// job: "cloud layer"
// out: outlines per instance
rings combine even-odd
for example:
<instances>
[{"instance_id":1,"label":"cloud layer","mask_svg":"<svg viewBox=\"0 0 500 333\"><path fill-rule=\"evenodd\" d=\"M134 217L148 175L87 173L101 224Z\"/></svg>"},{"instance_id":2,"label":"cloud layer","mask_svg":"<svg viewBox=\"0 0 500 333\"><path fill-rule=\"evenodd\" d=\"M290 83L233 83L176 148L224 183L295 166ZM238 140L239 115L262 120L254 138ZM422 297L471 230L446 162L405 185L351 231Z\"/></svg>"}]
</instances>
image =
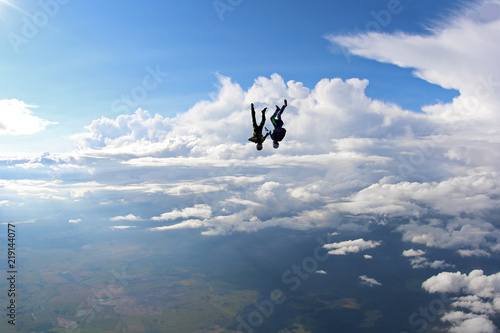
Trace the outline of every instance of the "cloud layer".
<instances>
[{"instance_id":1,"label":"cloud layer","mask_svg":"<svg viewBox=\"0 0 500 333\"><path fill-rule=\"evenodd\" d=\"M182 228L200 228L207 234L224 234L236 231L253 231L268 227L279 226L301 230L318 227L332 227L351 228L349 224L337 222L349 215L352 225L363 228L358 221L411 218L397 228L405 240L428 246L453 248L465 255L485 255L498 250L499 230L490 221L490 215L498 204L499 187L497 173L491 163L480 160L470 165L460 158L457 144L463 147L475 146L476 142L435 121L432 115L418 114L403 110L395 105L368 98L365 93L367 80L323 79L312 90L295 81L285 82L277 73L268 78L257 78L253 86L246 91L226 77L219 75L220 87L210 101L199 102L188 111L173 118L168 118L139 109L133 114L95 120L81 133L74 136L76 149L70 154L44 155L27 159L5 160L6 166L21 176L0 180L5 193L64 201L80 201L105 195L109 198L127 196L127 200L140 202L144 196L176 198L176 206L160 205L158 213L141 218L156 223L150 228L155 231ZM259 153L247 138L252 134L249 103L254 102L257 108L281 103L285 97L290 102L283 116L289 135L277 151L268 146ZM124 211L122 215L107 218L132 221L138 215ZM33 173L41 175L35 180L22 178Z\"/></svg>"}]
</instances>

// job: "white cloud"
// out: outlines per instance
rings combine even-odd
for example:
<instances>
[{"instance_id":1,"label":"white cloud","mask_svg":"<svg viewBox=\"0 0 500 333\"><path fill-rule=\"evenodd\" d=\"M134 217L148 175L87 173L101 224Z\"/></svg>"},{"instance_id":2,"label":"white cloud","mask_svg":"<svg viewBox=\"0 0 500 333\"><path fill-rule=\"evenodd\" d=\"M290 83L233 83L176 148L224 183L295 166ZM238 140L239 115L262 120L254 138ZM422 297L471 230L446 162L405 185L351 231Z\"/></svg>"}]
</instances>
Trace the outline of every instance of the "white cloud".
<instances>
[{"instance_id":1,"label":"white cloud","mask_svg":"<svg viewBox=\"0 0 500 333\"><path fill-rule=\"evenodd\" d=\"M113 230L124 230L126 229L135 228L135 226L110 226L110 229Z\"/></svg>"},{"instance_id":2,"label":"white cloud","mask_svg":"<svg viewBox=\"0 0 500 333\"><path fill-rule=\"evenodd\" d=\"M236 198L230 198L226 200L225 201L225 202L239 205L250 206L254 206L258 207L259 206L264 206L260 203L259 203L249 200L242 199Z\"/></svg>"},{"instance_id":3,"label":"white cloud","mask_svg":"<svg viewBox=\"0 0 500 333\"><path fill-rule=\"evenodd\" d=\"M435 276L434 276L425 281L422 285L423 288L431 293L440 292L458 293L465 285L467 275L460 273L462 272L451 273L447 272L443 272Z\"/></svg>"},{"instance_id":4,"label":"white cloud","mask_svg":"<svg viewBox=\"0 0 500 333\"><path fill-rule=\"evenodd\" d=\"M469 275L458 272L457 273L443 272L426 280L423 284L423 288L432 293L435 292L445 292L458 293L462 288L465 292L474 294L483 297L491 298L496 296L500 296L500 272L489 276L484 275L483 270L473 270Z\"/></svg>"},{"instance_id":5,"label":"white cloud","mask_svg":"<svg viewBox=\"0 0 500 333\"><path fill-rule=\"evenodd\" d=\"M491 254L485 250L477 249L469 250L471 249L461 249L457 252L463 257L490 257Z\"/></svg>"},{"instance_id":6,"label":"white cloud","mask_svg":"<svg viewBox=\"0 0 500 333\"><path fill-rule=\"evenodd\" d=\"M45 120L33 115L31 109L35 107L17 99L0 99L0 134L12 134L10 135L32 134L44 130L46 126L57 123Z\"/></svg>"},{"instance_id":7,"label":"white cloud","mask_svg":"<svg viewBox=\"0 0 500 333\"><path fill-rule=\"evenodd\" d=\"M474 270L467 275L460 272L443 272L426 280L422 285L424 289L431 293L465 294L465 296L460 296L453 299L452 307L467 310L467 312L459 311L452 311L446 314L442 317L442 321L451 322L453 326L450 332L496 332L495 327L490 317L497 316L500 311L500 273L485 276L482 270Z\"/></svg>"},{"instance_id":8,"label":"white cloud","mask_svg":"<svg viewBox=\"0 0 500 333\"><path fill-rule=\"evenodd\" d=\"M407 68L413 68L415 75L429 82L445 87L459 90L461 94L453 103L455 114L450 113L451 109L447 106L439 105L425 110L445 119L468 117L477 119L497 117L496 111L490 107L499 102L498 95L498 84L490 82L499 77L496 55L500 52L499 38L500 32L499 17L493 17L486 21L477 20L478 14L485 2L474 2L479 5L446 20L446 23L432 30L426 35L411 35L403 33L389 34L373 33L351 36L328 35L327 39L346 48L353 54L383 62L394 64ZM486 1L492 6L498 8L498 1ZM467 107L467 105L474 107L474 111Z\"/></svg>"},{"instance_id":9,"label":"white cloud","mask_svg":"<svg viewBox=\"0 0 500 333\"><path fill-rule=\"evenodd\" d=\"M366 259L371 259L374 257L371 255L366 254L362 256Z\"/></svg>"},{"instance_id":10,"label":"white cloud","mask_svg":"<svg viewBox=\"0 0 500 333\"><path fill-rule=\"evenodd\" d=\"M419 249L420 250L409 249L411 250L404 250L402 254L403 256L408 257L422 256L423 255L427 252L424 251Z\"/></svg>"},{"instance_id":11,"label":"white cloud","mask_svg":"<svg viewBox=\"0 0 500 333\"><path fill-rule=\"evenodd\" d=\"M299 186L286 190L292 198L305 202L313 202L322 200L328 192L330 188L328 183L323 181L317 181L319 182L308 184L303 186Z\"/></svg>"},{"instance_id":12,"label":"white cloud","mask_svg":"<svg viewBox=\"0 0 500 333\"><path fill-rule=\"evenodd\" d=\"M500 163L498 127L500 123L499 107L500 73L496 57L500 50L500 1L475 1L459 14L444 20L427 34L383 33L372 33L346 36L340 35L328 35L327 39L348 49L352 54L412 69L417 76L427 81L444 87L458 90L460 94L450 103L440 103L423 107L426 120L432 122L437 136L419 137L412 134L413 149L410 142L400 141L398 176L421 176L423 180L408 182L388 178L361 190L335 206L336 210L356 214L376 214L386 216L414 216L413 221L400 227L404 240L435 247L454 248L463 256L490 256L490 251L497 251L500 235L497 227L486 217L498 204L498 167ZM455 217L431 224L425 217L436 213ZM449 168L448 178L436 177L442 167ZM464 163L467 167L451 166L457 161ZM432 263L425 262L435 267L442 266L439 260ZM461 219L460 214L474 217ZM434 164L434 172L426 168Z\"/></svg>"},{"instance_id":13,"label":"white cloud","mask_svg":"<svg viewBox=\"0 0 500 333\"><path fill-rule=\"evenodd\" d=\"M314 273L318 274L325 275L328 273L326 271L322 270L318 270Z\"/></svg>"},{"instance_id":14,"label":"white cloud","mask_svg":"<svg viewBox=\"0 0 500 333\"><path fill-rule=\"evenodd\" d=\"M460 308L469 309L472 313L487 314L494 314L495 310L493 304L488 302L484 302L481 298L476 295L466 295L468 296L456 297L454 302L452 304L453 307Z\"/></svg>"},{"instance_id":15,"label":"white cloud","mask_svg":"<svg viewBox=\"0 0 500 333\"><path fill-rule=\"evenodd\" d=\"M429 267L435 269L440 269L451 268L455 267L455 265L446 263L445 260L436 260L428 263Z\"/></svg>"},{"instance_id":16,"label":"white cloud","mask_svg":"<svg viewBox=\"0 0 500 333\"><path fill-rule=\"evenodd\" d=\"M140 217L136 216L133 214L129 214L125 216L117 216L110 218L110 221L118 221L122 220L131 221L138 221L142 220Z\"/></svg>"},{"instance_id":17,"label":"white cloud","mask_svg":"<svg viewBox=\"0 0 500 333\"><path fill-rule=\"evenodd\" d=\"M361 283L370 287L378 286L382 286L382 284L373 278L368 277L365 275L359 276L362 282Z\"/></svg>"},{"instance_id":18,"label":"white cloud","mask_svg":"<svg viewBox=\"0 0 500 333\"><path fill-rule=\"evenodd\" d=\"M58 195L61 191L62 181L58 180L50 180L46 181L44 180L22 179L16 179L10 180L4 179L0 179L0 186L5 194L10 193L21 196L32 196L36 197L53 195Z\"/></svg>"},{"instance_id":19,"label":"white cloud","mask_svg":"<svg viewBox=\"0 0 500 333\"><path fill-rule=\"evenodd\" d=\"M394 184L386 183L382 180L360 191L349 197L343 202L336 205L336 209L354 214L371 214L397 216L419 216L427 212L429 206L433 207L437 212L452 215L458 215L462 213L477 213L486 209L491 209L499 203L493 195L500 194L500 182L497 177L497 173L490 170L478 169L468 171L467 175L449 178L439 182L401 182Z\"/></svg>"},{"instance_id":20,"label":"white cloud","mask_svg":"<svg viewBox=\"0 0 500 333\"><path fill-rule=\"evenodd\" d=\"M322 247L330 251L328 253L332 255L345 255L349 253L357 253L364 250L369 249L375 248L381 244L381 242L375 241L370 240L366 241L363 239L358 239L352 240L328 244L326 244Z\"/></svg>"},{"instance_id":21,"label":"white cloud","mask_svg":"<svg viewBox=\"0 0 500 333\"><path fill-rule=\"evenodd\" d=\"M443 316L442 321L447 322L454 324L449 330L450 333L493 333L497 332L496 327L493 322L484 316L473 315L471 314L466 314L460 311L455 311L457 312L452 312Z\"/></svg>"},{"instance_id":22,"label":"white cloud","mask_svg":"<svg viewBox=\"0 0 500 333\"><path fill-rule=\"evenodd\" d=\"M402 254L405 257L409 257L412 268L416 269L429 267L435 269L453 268L454 266L453 264L449 264L444 261L446 260L439 260L431 261L427 258L423 256L426 252L422 250L417 250L412 249L408 250L404 250Z\"/></svg>"},{"instance_id":23,"label":"white cloud","mask_svg":"<svg viewBox=\"0 0 500 333\"><path fill-rule=\"evenodd\" d=\"M438 269L453 268L456 266L448 263L447 264L445 260L437 260L431 261L427 258L422 256L411 257L410 261L412 268L416 269L429 268Z\"/></svg>"},{"instance_id":24,"label":"white cloud","mask_svg":"<svg viewBox=\"0 0 500 333\"><path fill-rule=\"evenodd\" d=\"M73 223L76 224L82 221L82 219L71 219L67 222L69 223Z\"/></svg>"},{"instance_id":25,"label":"white cloud","mask_svg":"<svg viewBox=\"0 0 500 333\"><path fill-rule=\"evenodd\" d=\"M476 168L464 172L461 161L444 159L449 167L435 175L443 158L440 152L428 157L429 167L421 171L435 181L409 181L398 171L400 154L410 151L422 140L438 145L443 141L432 141L430 133L439 129L424 115L407 112L393 105L370 99L365 95L366 81L330 79L321 81L312 89L291 90L299 83L291 82L285 83L279 75L272 75L270 79L258 78L254 86L245 92L228 78L221 77L221 88L213 100L200 102L184 114L169 118L139 110L135 114L119 116L115 119L102 118L93 122L87 132L76 136L79 149L67 157L31 158L30 164L50 165L50 171L58 174L66 172L79 174L79 183L45 182L37 186L24 186L17 180L3 183L19 194L35 195L42 185L46 196L83 200L102 195L125 196L139 200L145 196L174 196L194 204L201 203L210 207L211 215L184 216L182 210L174 208L152 219L193 218L203 222L192 223L208 233L259 230L266 227L279 226L301 230L327 226L336 226L339 216L376 214L383 217L416 217L413 221L401 227L404 239L420 244L468 249L479 247L494 250L490 240L496 228L481 218L454 220L450 224L430 225L420 217L435 213L453 216L477 214L481 215L497 206L500 189L496 175L491 168ZM257 153L252 144L247 142L250 120L248 102L264 103L253 100L256 95L279 104L284 96L290 101L283 119L291 134L279 150L267 150ZM310 133L317 133L317 117L336 126L336 130L322 129L324 137L318 146ZM247 223L228 222L240 214ZM167 173L173 169L180 176L164 179ZM110 178L107 169L121 170ZM341 228L355 227L353 223L343 223ZM213 130L229 124L228 131ZM226 222L221 224L215 216L220 216ZM48 172L47 168L38 167L39 172ZM234 101L233 94L240 96L241 100Z\"/></svg>"},{"instance_id":26,"label":"white cloud","mask_svg":"<svg viewBox=\"0 0 500 333\"><path fill-rule=\"evenodd\" d=\"M192 207L187 207L180 211L176 209L170 212L164 213L159 216L152 217L151 220L156 221L163 221L174 220L178 218L186 218L190 217L209 218L212 214L212 210L210 206L206 204L199 204Z\"/></svg>"},{"instance_id":27,"label":"white cloud","mask_svg":"<svg viewBox=\"0 0 500 333\"><path fill-rule=\"evenodd\" d=\"M174 118L166 118L158 114L152 115L148 112L140 109L130 115L120 115L116 119L102 118L94 121L87 127L87 131L74 136L80 154L87 156L142 157L140 161L154 163L156 158L164 158L163 162L176 162L170 158L188 158L210 157L223 162L231 158L242 160L255 155L254 145L246 140L251 134L250 103L255 103L256 108L281 104L285 97L290 101L283 118L286 128L292 133L277 151L267 149L260 154L265 156L271 153L280 153L307 152L312 155L331 151L330 139L344 139L350 136L361 136L378 137L404 133L401 128L413 122L426 123L422 116L379 101L372 101L365 95L364 91L369 82L365 80L351 79L344 81L337 79L323 79L311 90L302 87L299 94L296 88L303 84L290 81L286 83L278 74L274 74L269 78L259 77L247 92L227 77L219 76L220 84L218 94L210 101L199 102L186 112ZM351 153L357 148L366 146L371 141L363 139L355 139L356 146L345 146ZM339 150L345 150L341 144Z\"/></svg>"},{"instance_id":28,"label":"white cloud","mask_svg":"<svg viewBox=\"0 0 500 333\"><path fill-rule=\"evenodd\" d=\"M259 187L254 193L257 198L261 201L265 201L275 199L275 197L274 190L279 187L280 187L280 183L273 181L268 181L270 182L266 182L260 186Z\"/></svg>"},{"instance_id":29,"label":"white cloud","mask_svg":"<svg viewBox=\"0 0 500 333\"><path fill-rule=\"evenodd\" d=\"M150 228L151 231L159 231L168 230L179 229L194 228L198 228L205 227L209 225L208 223L201 220L193 219L189 219L173 225L165 226Z\"/></svg>"},{"instance_id":30,"label":"white cloud","mask_svg":"<svg viewBox=\"0 0 500 333\"><path fill-rule=\"evenodd\" d=\"M500 4L499 0L472 1L469 7L453 17L446 18L427 34L385 33L373 33L354 35L330 35L326 37L332 43L341 45L353 54L407 68L412 68L416 76L445 88L454 88L461 94L450 103L439 103L424 107L426 118L436 124L440 134L446 135L430 146L432 150L444 149L444 156L450 159L463 161L471 166L491 166L496 168L500 161L500 154L497 148L499 139L498 131L493 130L500 125L499 107L500 103L500 72L496 57L500 50L500 18L497 13ZM417 150L420 156L412 155L416 162L410 164L409 168L420 167L420 160L430 157L425 150Z\"/></svg>"},{"instance_id":31,"label":"white cloud","mask_svg":"<svg viewBox=\"0 0 500 333\"><path fill-rule=\"evenodd\" d=\"M407 224L402 225L397 228L403 235L403 240L432 247L456 249L462 251L462 255L469 254L480 254L487 256L487 248L494 252L500 238L500 231L493 225L480 218L472 219L466 219L457 217L437 224L424 219L414 220ZM485 248L479 252L476 250L481 247ZM470 248L476 249L469 252Z\"/></svg>"}]
</instances>

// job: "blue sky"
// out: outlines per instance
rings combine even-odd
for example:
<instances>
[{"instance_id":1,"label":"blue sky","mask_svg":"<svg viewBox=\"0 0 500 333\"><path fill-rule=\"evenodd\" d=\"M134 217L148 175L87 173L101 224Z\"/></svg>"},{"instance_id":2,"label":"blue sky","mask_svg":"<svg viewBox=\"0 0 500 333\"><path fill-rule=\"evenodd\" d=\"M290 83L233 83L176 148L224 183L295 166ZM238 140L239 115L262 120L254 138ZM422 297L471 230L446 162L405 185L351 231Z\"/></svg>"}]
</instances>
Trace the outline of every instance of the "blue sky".
<instances>
[{"instance_id":1,"label":"blue sky","mask_svg":"<svg viewBox=\"0 0 500 333\"><path fill-rule=\"evenodd\" d=\"M72 140L68 137L102 116L113 117L120 113L111 105L124 94L129 95L148 73L146 68L158 68L165 75L164 80L126 111L131 114L138 107L167 116L185 112L197 102L208 98L216 89L216 72L230 77L244 88L249 88L257 77L279 73L286 81L293 80L312 88L322 78L366 78L371 82L366 91L368 96L400 104L404 108L419 111L420 107L438 100L449 101L456 93L413 77L410 70L349 55L346 50L333 46L323 37L327 34L350 34L375 30L387 33L398 31L410 33L426 33L426 28L458 8L455 1L354 1L350 2L330 1L235 1L231 2L201 1L151 1L146 4L136 1L108 1L104 3L88 1L57 1L40 1L6 2L0 3L1 59L0 99L17 99L36 106L33 114L56 123L31 136L20 135L2 140L2 150L13 152L67 151L72 149ZM40 20L34 32L29 27L29 13ZM393 13L388 17L388 6L394 6Z\"/></svg>"}]
</instances>

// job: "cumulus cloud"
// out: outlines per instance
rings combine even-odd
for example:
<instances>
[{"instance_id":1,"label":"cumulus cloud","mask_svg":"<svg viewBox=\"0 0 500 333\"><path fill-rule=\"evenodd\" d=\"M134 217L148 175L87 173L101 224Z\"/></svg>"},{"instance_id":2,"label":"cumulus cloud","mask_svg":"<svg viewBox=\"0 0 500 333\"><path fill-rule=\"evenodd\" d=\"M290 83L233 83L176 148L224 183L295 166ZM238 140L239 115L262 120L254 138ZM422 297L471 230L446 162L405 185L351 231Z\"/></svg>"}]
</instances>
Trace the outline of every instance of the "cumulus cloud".
<instances>
[{"instance_id":1,"label":"cumulus cloud","mask_svg":"<svg viewBox=\"0 0 500 333\"><path fill-rule=\"evenodd\" d=\"M32 113L31 109L35 107L34 105L30 105L22 101L15 99L2 99L0 102L0 134L12 134L10 135L32 134L44 130L48 125L57 123L40 118Z\"/></svg>"},{"instance_id":2,"label":"cumulus cloud","mask_svg":"<svg viewBox=\"0 0 500 333\"><path fill-rule=\"evenodd\" d=\"M438 269L451 268L455 265L446 263L445 260L437 260L431 261L427 258L423 256L426 252L422 250L417 250L412 249L403 251L402 256L410 258L410 262L413 269L423 268L430 267L428 268Z\"/></svg>"},{"instance_id":3,"label":"cumulus cloud","mask_svg":"<svg viewBox=\"0 0 500 333\"><path fill-rule=\"evenodd\" d=\"M360 238L361 239L351 240L323 245L323 248L327 249L329 254L334 255L345 255L349 253L357 253L365 250L374 248L380 245L382 242L374 241L370 240L366 241Z\"/></svg>"},{"instance_id":4,"label":"cumulus cloud","mask_svg":"<svg viewBox=\"0 0 500 333\"><path fill-rule=\"evenodd\" d=\"M122 220L129 221L138 221L143 220L138 216L133 215L135 214L129 214L125 216L117 216L110 218L110 221L118 221Z\"/></svg>"},{"instance_id":5,"label":"cumulus cloud","mask_svg":"<svg viewBox=\"0 0 500 333\"><path fill-rule=\"evenodd\" d=\"M403 256L408 257L422 256L423 255L427 252L424 251L419 249L420 250L409 249L411 250L404 250L402 254Z\"/></svg>"},{"instance_id":6,"label":"cumulus cloud","mask_svg":"<svg viewBox=\"0 0 500 333\"><path fill-rule=\"evenodd\" d=\"M412 268L416 269L429 268L438 269L453 268L456 266L453 264L449 264L448 262L447 264L445 260L438 260L430 261L428 258L424 257L415 257L410 260L410 262L412 266Z\"/></svg>"},{"instance_id":7,"label":"cumulus cloud","mask_svg":"<svg viewBox=\"0 0 500 333\"><path fill-rule=\"evenodd\" d=\"M373 278L368 277L365 275L360 276L359 277L361 280L361 284L366 285L370 287L378 286L382 286L382 283L379 282Z\"/></svg>"},{"instance_id":8,"label":"cumulus cloud","mask_svg":"<svg viewBox=\"0 0 500 333\"><path fill-rule=\"evenodd\" d=\"M192 158L209 157L225 160L232 158L244 159L253 155L255 148L247 139L251 134L250 103L255 103L256 108L270 104L280 104L285 97L290 101L284 119L287 128L292 134L287 142L280 147L280 151L287 152L306 150L310 153L331 152L331 139L342 139L353 136L368 137L392 136L397 133L405 133L400 129L413 122L426 123L422 116L402 109L394 105L372 100L365 95L367 80L351 79L344 81L340 79L323 79L311 90L294 81L284 82L283 78L275 73L269 78L259 77L247 92L227 77L219 76L220 84L218 94L210 101L203 101L196 104L188 111L173 118L166 118L159 114L152 115L147 111L139 109L132 115L121 115L114 119L104 117L94 121L87 127L87 131L74 136L77 147L81 154L96 156L149 157L149 163L154 163L156 158L169 158L182 156ZM339 145L339 150L346 151L365 146L362 139L356 146L348 145ZM423 125L415 127L415 131L424 130ZM266 150L263 155L270 154Z\"/></svg>"},{"instance_id":9,"label":"cumulus cloud","mask_svg":"<svg viewBox=\"0 0 500 333\"><path fill-rule=\"evenodd\" d=\"M449 312L442 317L442 321L453 323L453 326L450 332L496 332L496 328L492 321L492 317L497 316L500 311L500 273L485 276L482 270L474 270L468 274L464 274L460 272L443 272L426 280L422 285L425 290L431 293L445 293L466 295L453 298L452 307L463 310L457 310Z\"/></svg>"},{"instance_id":10,"label":"cumulus cloud","mask_svg":"<svg viewBox=\"0 0 500 333\"><path fill-rule=\"evenodd\" d=\"M67 222L69 223L73 223L76 224L82 221L82 219L71 219Z\"/></svg>"},{"instance_id":11,"label":"cumulus cloud","mask_svg":"<svg viewBox=\"0 0 500 333\"><path fill-rule=\"evenodd\" d=\"M450 322L453 326L449 330L449 332L456 333L492 333L497 332L495 325L486 317L482 315L478 315L469 313L465 313L461 311L453 311L444 315L441 319L444 322Z\"/></svg>"},{"instance_id":12,"label":"cumulus cloud","mask_svg":"<svg viewBox=\"0 0 500 333\"><path fill-rule=\"evenodd\" d=\"M484 275L483 270L474 270L467 275L460 272L453 273L447 272L443 272L426 280L423 284L423 288L432 293L437 292L444 292L457 293L462 290L468 293L472 293L481 297L492 298L500 295L500 272L489 276Z\"/></svg>"}]
</instances>

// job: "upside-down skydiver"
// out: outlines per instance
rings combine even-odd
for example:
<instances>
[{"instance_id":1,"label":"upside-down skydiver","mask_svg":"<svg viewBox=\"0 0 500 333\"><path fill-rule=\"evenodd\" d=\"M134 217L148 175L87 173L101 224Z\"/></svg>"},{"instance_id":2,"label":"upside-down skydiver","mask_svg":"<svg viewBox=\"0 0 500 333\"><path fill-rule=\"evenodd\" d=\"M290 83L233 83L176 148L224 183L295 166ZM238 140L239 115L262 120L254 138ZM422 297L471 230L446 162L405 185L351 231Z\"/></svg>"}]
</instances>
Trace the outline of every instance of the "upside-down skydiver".
<instances>
[{"instance_id":1,"label":"upside-down skydiver","mask_svg":"<svg viewBox=\"0 0 500 333\"><path fill-rule=\"evenodd\" d=\"M262 145L269 133L268 133L264 136L263 137L262 132L265 122L266 118L265 117L265 113L267 109L267 107L265 108L261 111L262 115L262 119L260 124L258 126L256 120L254 106L252 102L251 107L252 120L253 128L253 136L248 139L248 140L253 142L256 143L256 147L258 151L262 150L263 146L264 145Z\"/></svg>"},{"instance_id":2,"label":"upside-down skydiver","mask_svg":"<svg viewBox=\"0 0 500 333\"><path fill-rule=\"evenodd\" d=\"M271 122L272 122L274 126L274 130L272 132L266 128L265 128L267 133L266 136L270 134L271 138L273 141L273 146L276 150L279 146L279 142L282 141L285 136L286 132L286 129L282 127L284 124L281 118L281 116L283 112L287 106L287 101L285 98L284 103L284 104L280 109L276 104L276 110L272 117L271 118Z\"/></svg>"}]
</instances>

